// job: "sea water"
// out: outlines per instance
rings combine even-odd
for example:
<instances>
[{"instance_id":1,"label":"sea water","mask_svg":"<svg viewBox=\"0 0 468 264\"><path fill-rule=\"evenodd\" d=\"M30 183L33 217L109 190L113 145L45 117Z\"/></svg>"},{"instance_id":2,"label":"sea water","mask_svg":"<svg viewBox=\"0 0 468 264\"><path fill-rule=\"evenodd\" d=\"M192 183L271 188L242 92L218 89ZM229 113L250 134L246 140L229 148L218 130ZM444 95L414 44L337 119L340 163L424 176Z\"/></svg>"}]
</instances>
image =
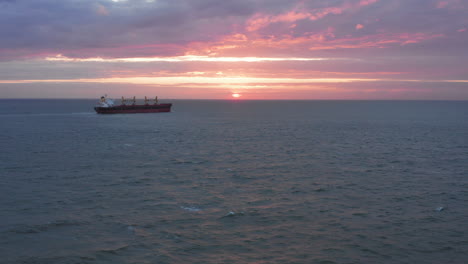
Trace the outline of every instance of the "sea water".
<instances>
[{"instance_id":1,"label":"sea water","mask_svg":"<svg viewBox=\"0 0 468 264\"><path fill-rule=\"evenodd\" d=\"M334 263L468 263L468 102L416 101L217 101L174 100L172 113L99 115L92 110L96 100L0 100L0 263Z\"/></svg>"}]
</instances>

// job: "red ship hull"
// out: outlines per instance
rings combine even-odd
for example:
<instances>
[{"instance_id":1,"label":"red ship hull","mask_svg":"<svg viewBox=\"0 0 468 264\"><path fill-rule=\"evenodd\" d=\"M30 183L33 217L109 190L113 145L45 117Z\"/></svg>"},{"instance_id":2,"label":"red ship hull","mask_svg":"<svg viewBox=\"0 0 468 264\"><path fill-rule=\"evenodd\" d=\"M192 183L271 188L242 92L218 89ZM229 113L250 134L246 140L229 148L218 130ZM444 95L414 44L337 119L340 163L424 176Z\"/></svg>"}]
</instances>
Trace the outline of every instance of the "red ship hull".
<instances>
[{"instance_id":1,"label":"red ship hull","mask_svg":"<svg viewBox=\"0 0 468 264\"><path fill-rule=\"evenodd\" d=\"M108 107L94 107L95 111L100 114L112 114L135 113L151 113L170 112L172 104L167 104L145 105L124 105Z\"/></svg>"}]
</instances>

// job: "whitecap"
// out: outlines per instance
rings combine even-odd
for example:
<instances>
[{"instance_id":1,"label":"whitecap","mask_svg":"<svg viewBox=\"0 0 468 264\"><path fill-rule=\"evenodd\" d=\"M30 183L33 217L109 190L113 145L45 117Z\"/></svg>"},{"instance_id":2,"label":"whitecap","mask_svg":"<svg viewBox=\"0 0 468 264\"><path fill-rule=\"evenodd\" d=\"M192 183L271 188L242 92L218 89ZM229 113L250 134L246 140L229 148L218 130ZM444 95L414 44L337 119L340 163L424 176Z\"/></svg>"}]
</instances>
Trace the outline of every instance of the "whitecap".
<instances>
[{"instance_id":1,"label":"whitecap","mask_svg":"<svg viewBox=\"0 0 468 264\"><path fill-rule=\"evenodd\" d=\"M240 216L244 215L244 212L237 212L237 213L233 211L229 211L228 213L223 216L223 218L226 217L231 217Z\"/></svg>"},{"instance_id":2,"label":"whitecap","mask_svg":"<svg viewBox=\"0 0 468 264\"><path fill-rule=\"evenodd\" d=\"M181 209L192 212L197 212L202 210L200 208L192 207L188 207L180 206Z\"/></svg>"}]
</instances>

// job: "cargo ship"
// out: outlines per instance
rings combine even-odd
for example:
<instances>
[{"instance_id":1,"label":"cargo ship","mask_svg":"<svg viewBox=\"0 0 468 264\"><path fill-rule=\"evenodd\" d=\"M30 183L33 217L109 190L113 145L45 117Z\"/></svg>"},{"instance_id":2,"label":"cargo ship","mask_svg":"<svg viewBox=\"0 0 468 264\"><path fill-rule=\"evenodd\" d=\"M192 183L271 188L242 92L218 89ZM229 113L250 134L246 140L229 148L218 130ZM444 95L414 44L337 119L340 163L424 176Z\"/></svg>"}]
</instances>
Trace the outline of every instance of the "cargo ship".
<instances>
[{"instance_id":1,"label":"cargo ship","mask_svg":"<svg viewBox=\"0 0 468 264\"><path fill-rule=\"evenodd\" d=\"M107 96L102 96L98 105L94 107L95 111L99 114L111 114L134 113L151 113L170 112L172 104L171 103L159 104L157 95L154 99L149 99L145 96L144 105L137 105L135 97L128 99L122 97L120 105L116 105L112 99L108 99Z\"/></svg>"}]
</instances>

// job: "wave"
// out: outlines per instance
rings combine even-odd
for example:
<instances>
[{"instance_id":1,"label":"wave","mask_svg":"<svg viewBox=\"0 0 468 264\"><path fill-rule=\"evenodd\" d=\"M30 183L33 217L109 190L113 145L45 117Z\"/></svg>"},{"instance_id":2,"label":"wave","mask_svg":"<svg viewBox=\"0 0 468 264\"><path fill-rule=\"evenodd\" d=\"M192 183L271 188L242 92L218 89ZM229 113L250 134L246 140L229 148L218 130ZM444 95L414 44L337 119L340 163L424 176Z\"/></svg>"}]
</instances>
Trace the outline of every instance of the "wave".
<instances>
[{"instance_id":1,"label":"wave","mask_svg":"<svg viewBox=\"0 0 468 264\"><path fill-rule=\"evenodd\" d=\"M180 206L181 209L191 212L198 212L202 210L202 209L195 207L188 207Z\"/></svg>"},{"instance_id":2,"label":"wave","mask_svg":"<svg viewBox=\"0 0 468 264\"><path fill-rule=\"evenodd\" d=\"M97 114L95 112L73 112L69 113L0 113L0 116L5 117L12 117L31 116L58 116L83 115L89 115L87 116L95 115Z\"/></svg>"},{"instance_id":3,"label":"wave","mask_svg":"<svg viewBox=\"0 0 468 264\"><path fill-rule=\"evenodd\" d=\"M57 221L51 222L43 224L29 225L19 225L15 227L8 230L7 232L9 232L19 234L28 234L44 232L48 231L55 228L66 227L75 226L79 226L88 223L69 220L59 220Z\"/></svg>"}]
</instances>

